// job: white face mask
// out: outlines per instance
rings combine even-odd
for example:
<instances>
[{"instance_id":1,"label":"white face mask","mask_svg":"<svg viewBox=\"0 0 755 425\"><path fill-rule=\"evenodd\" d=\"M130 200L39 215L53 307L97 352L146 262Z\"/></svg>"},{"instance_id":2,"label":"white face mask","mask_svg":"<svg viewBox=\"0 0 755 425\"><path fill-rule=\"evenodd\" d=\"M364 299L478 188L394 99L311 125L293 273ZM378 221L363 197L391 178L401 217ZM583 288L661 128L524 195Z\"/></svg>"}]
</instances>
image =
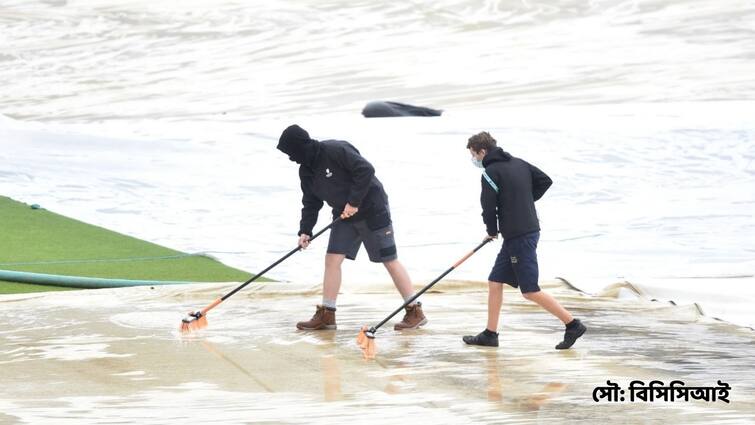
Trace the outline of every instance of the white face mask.
<instances>
[{"instance_id":1,"label":"white face mask","mask_svg":"<svg viewBox=\"0 0 755 425\"><path fill-rule=\"evenodd\" d=\"M474 165L479 168L484 168L483 165L482 160L477 159L473 157L472 156L471 160Z\"/></svg>"}]
</instances>

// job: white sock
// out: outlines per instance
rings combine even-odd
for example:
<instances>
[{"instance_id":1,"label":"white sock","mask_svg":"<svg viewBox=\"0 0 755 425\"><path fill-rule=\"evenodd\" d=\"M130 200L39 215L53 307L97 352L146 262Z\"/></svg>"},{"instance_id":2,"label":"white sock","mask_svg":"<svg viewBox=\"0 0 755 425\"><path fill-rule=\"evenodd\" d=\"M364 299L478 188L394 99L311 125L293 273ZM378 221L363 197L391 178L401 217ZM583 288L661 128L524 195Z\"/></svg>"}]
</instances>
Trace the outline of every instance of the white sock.
<instances>
[{"instance_id":1,"label":"white sock","mask_svg":"<svg viewBox=\"0 0 755 425\"><path fill-rule=\"evenodd\" d=\"M404 297L404 301L406 302L413 297L414 297L414 294L411 294L411 295ZM413 306L417 304L418 303L416 299L406 306Z\"/></svg>"}]
</instances>

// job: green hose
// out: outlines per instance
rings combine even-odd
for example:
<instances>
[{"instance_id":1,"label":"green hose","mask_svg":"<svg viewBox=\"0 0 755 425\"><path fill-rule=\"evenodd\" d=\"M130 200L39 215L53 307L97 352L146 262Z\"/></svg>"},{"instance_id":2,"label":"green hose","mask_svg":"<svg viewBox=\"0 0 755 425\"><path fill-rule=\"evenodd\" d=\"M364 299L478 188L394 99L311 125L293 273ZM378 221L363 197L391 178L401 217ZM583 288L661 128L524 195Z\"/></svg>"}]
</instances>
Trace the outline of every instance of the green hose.
<instances>
[{"instance_id":1,"label":"green hose","mask_svg":"<svg viewBox=\"0 0 755 425\"><path fill-rule=\"evenodd\" d=\"M97 278L73 276L56 275L5 270L0 270L0 280L12 282L80 288L93 289L122 287L145 286L168 285L188 284L194 282L180 281L161 281L118 279Z\"/></svg>"}]
</instances>

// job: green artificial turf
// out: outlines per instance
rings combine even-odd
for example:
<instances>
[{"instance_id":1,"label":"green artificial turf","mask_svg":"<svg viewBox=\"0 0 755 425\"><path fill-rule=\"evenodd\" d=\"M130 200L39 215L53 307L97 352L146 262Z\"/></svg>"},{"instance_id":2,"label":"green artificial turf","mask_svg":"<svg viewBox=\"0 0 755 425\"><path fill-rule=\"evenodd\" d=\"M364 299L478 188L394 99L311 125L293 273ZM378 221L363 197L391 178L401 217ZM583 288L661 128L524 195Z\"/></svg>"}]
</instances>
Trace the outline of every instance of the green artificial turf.
<instances>
[{"instance_id":1,"label":"green artificial turf","mask_svg":"<svg viewBox=\"0 0 755 425\"><path fill-rule=\"evenodd\" d=\"M8 270L61 275L122 279L183 281L194 282L244 281L250 277L249 273L229 267L209 257L188 255L184 253L62 216L41 208L33 209L28 205L0 196L0 270ZM25 292L38 286L0 282L0 293ZM47 286L37 289L42 290L59 289Z\"/></svg>"}]
</instances>

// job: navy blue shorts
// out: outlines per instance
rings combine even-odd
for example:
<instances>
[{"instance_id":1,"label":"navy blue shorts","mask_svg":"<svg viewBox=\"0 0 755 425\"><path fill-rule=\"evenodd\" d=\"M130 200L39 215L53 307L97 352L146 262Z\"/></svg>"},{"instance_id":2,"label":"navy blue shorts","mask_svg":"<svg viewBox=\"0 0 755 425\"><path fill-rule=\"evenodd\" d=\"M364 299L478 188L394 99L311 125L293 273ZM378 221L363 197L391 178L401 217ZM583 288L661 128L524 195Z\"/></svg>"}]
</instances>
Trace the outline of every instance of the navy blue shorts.
<instances>
[{"instance_id":1,"label":"navy blue shorts","mask_svg":"<svg viewBox=\"0 0 755 425\"><path fill-rule=\"evenodd\" d=\"M502 247L497 257L488 279L489 281L508 284L514 287L518 287L522 293L528 293L540 291L538 284L539 271L538 267L536 251L539 238L541 232L538 231L503 241Z\"/></svg>"}]
</instances>

